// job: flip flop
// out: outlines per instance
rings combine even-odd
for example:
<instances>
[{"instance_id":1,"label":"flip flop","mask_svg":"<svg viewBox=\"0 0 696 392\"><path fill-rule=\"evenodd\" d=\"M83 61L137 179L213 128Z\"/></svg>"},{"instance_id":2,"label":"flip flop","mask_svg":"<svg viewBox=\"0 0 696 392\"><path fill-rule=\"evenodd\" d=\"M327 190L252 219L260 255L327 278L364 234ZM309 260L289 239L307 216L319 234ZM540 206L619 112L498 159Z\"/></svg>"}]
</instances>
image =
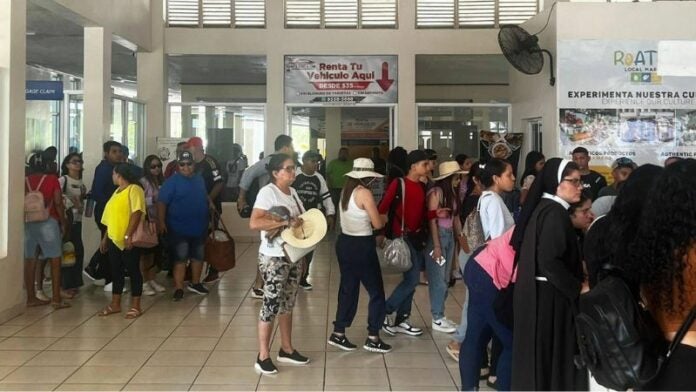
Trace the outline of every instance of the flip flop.
<instances>
[{"instance_id":1,"label":"flip flop","mask_svg":"<svg viewBox=\"0 0 696 392\"><path fill-rule=\"evenodd\" d=\"M114 310L111 305L107 305L103 310L98 313L98 316L103 317L116 313L120 313L121 310Z\"/></svg>"},{"instance_id":2,"label":"flip flop","mask_svg":"<svg viewBox=\"0 0 696 392\"><path fill-rule=\"evenodd\" d=\"M49 301L44 301L38 300L35 302L27 303L26 307L34 307L47 305L51 302Z\"/></svg>"},{"instance_id":3,"label":"flip flop","mask_svg":"<svg viewBox=\"0 0 696 392\"><path fill-rule=\"evenodd\" d=\"M142 316L142 311L136 308L130 308L126 314L125 317L125 319L133 319L138 318L141 314Z\"/></svg>"},{"instance_id":4,"label":"flip flop","mask_svg":"<svg viewBox=\"0 0 696 392\"><path fill-rule=\"evenodd\" d=\"M67 308L71 308L71 304L64 302L60 301L62 302L54 303L52 301L51 305L55 310Z\"/></svg>"}]
</instances>

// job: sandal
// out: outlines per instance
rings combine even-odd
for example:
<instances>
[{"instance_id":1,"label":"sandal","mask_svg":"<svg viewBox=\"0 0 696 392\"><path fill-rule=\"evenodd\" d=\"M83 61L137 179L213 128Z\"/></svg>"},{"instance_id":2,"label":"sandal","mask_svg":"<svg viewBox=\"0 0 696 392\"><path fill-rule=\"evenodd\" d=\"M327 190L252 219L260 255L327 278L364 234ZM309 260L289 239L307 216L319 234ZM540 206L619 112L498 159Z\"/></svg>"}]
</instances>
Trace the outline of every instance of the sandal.
<instances>
[{"instance_id":1,"label":"sandal","mask_svg":"<svg viewBox=\"0 0 696 392\"><path fill-rule=\"evenodd\" d=\"M138 318L141 314L142 316L142 311L136 308L130 308L128 312L126 313L125 318L126 319L133 319Z\"/></svg>"},{"instance_id":2,"label":"sandal","mask_svg":"<svg viewBox=\"0 0 696 392\"><path fill-rule=\"evenodd\" d=\"M111 305L107 305L103 310L98 313L98 316L102 317L107 316L111 314L118 313L122 312L121 311L120 309L116 310L113 309Z\"/></svg>"},{"instance_id":3,"label":"sandal","mask_svg":"<svg viewBox=\"0 0 696 392\"><path fill-rule=\"evenodd\" d=\"M57 310L71 307L71 304L62 301L60 302L52 302L51 305L55 310Z\"/></svg>"}]
</instances>

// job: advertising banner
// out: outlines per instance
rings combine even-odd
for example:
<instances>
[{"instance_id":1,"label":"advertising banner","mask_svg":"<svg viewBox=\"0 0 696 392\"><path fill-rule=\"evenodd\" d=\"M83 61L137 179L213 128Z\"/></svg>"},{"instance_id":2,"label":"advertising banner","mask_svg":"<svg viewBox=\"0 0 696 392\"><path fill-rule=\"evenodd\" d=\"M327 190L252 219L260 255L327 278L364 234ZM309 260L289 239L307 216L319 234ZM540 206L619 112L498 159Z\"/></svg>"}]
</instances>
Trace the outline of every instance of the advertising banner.
<instances>
[{"instance_id":1,"label":"advertising banner","mask_svg":"<svg viewBox=\"0 0 696 392\"><path fill-rule=\"evenodd\" d=\"M648 163L659 164L669 156L696 157L696 77L665 75L659 70L660 41L561 40L558 44L558 99L561 152L567 155L578 146L586 147L592 157L592 164L609 166L617 157L629 157L639 164Z\"/></svg>"},{"instance_id":2,"label":"advertising banner","mask_svg":"<svg viewBox=\"0 0 696 392\"><path fill-rule=\"evenodd\" d=\"M176 148L178 143L187 141L186 138L159 137L158 137L157 138L157 149L158 155L163 164L163 167L166 168L167 164L172 161L177 159L176 154Z\"/></svg>"},{"instance_id":3,"label":"advertising banner","mask_svg":"<svg viewBox=\"0 0 696 392\"><path fill-rule=\"evenodd\" d=\"M379 103L392 104L397 102L397 56L285 56L285 74L284 83L286 103L318 103L330 105L348 105L362 103Z\"/></svg>"},{"instance_id":4,"label":"advertising banner","mask_svg":"<svg viewBox=\"0 0 696 392\"><path fill-rule=\"evenodd\" d=\"M480 131L480 150L479 155L483 161L493 158L503 159L509 162L513 167L513 172L516 173L518 167L520 155L520 150L523 144L524 137L524 133L501 133L486 131Z\"/></svg>"}]
</instances>

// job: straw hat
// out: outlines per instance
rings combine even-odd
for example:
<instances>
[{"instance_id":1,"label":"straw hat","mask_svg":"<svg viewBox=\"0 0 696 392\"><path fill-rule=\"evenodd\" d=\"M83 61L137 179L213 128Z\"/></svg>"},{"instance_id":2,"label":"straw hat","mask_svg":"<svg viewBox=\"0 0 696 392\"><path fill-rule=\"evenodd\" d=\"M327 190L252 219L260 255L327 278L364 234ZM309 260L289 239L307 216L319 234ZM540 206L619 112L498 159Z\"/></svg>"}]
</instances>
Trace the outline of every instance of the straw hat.
<instances>
[{"instance_id":1,"label":"straw hat","mask_svg":"<svg viewBox=\"0 0 696 392\"><path fill-rule=\"evenodd\" d=\"M294 228L287 228L281 232L281 237L285 242L291 246L304 249L312 247L320 242L327 233L327 222L322 212L316 208L312 208L299 216L302 220L301 226Z\"/></svg>"},{"instance_id":2,"label":"straw hat","mask_svg":"<svg viewBox=\"0 0 696 392\"><path fill-rule=\"evenodd\" d=\"M384 176L374 171L374 164L372 160L367 158L358 158L353 161L353 167L352 171L345 174L347 176L352 178L359 179L370 177L378 177L380 178Z\"/></svg>"},{"instance_id":3,"label":"straw hat","mask_svg":"<svg viewBox=\"0 0 696 392\"><path fill-rule=\"evenodd\" d=\"M441 174L437 177L433 178L433 180L437 181L445 178L452 175L457 174L468 174L468 172L462 170L458 162L454 161L446 161L441 163L438 167L438 173Z\"/></svg>"}]
</instances>

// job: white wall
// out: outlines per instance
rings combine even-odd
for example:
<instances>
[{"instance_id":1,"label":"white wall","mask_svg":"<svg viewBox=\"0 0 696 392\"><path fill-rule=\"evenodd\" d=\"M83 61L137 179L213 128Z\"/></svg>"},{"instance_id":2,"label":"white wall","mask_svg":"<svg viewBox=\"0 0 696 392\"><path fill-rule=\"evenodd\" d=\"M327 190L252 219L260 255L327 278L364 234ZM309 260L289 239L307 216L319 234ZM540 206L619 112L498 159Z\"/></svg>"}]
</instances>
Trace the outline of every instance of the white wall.
<instances>
[{"instance_id":1,"label":"white wall","mask_svg":"<svg viewBox=\"0 0 696 392\"><path fill-rule=\"evenodd\" d=\"M499 54L496 29L415 29L416 0L399 0L399 29L371 29L355 30L333 29L285 29L282 0L267 1L267 29L166 28L165 33L165 51L169 54L206 54L265 55L267 59L267 103L268 107L266 143L267 149L272 149L273 140L284 128L283 93L283 63L285 54L308 54L399 55L399 100L397 125L399 131L397 142L407 148L417 148L417 136L414 123L416 116L415 73L415 55L420 54Z\"/></svg>"},{"instance_id":2,"label":"white wall","mask_svg":"<svg viewBox=\"0 0 696 392\"><path fill-rule=\"evenodd\" d=\"M489 103L494 102L501 103L505 103L509 102L510 96L510 89L508 85L492 85L488 86L484 85L415 85L417 102L467 102L472 99L474 103Z\"/></svg>"}]
</instances>

